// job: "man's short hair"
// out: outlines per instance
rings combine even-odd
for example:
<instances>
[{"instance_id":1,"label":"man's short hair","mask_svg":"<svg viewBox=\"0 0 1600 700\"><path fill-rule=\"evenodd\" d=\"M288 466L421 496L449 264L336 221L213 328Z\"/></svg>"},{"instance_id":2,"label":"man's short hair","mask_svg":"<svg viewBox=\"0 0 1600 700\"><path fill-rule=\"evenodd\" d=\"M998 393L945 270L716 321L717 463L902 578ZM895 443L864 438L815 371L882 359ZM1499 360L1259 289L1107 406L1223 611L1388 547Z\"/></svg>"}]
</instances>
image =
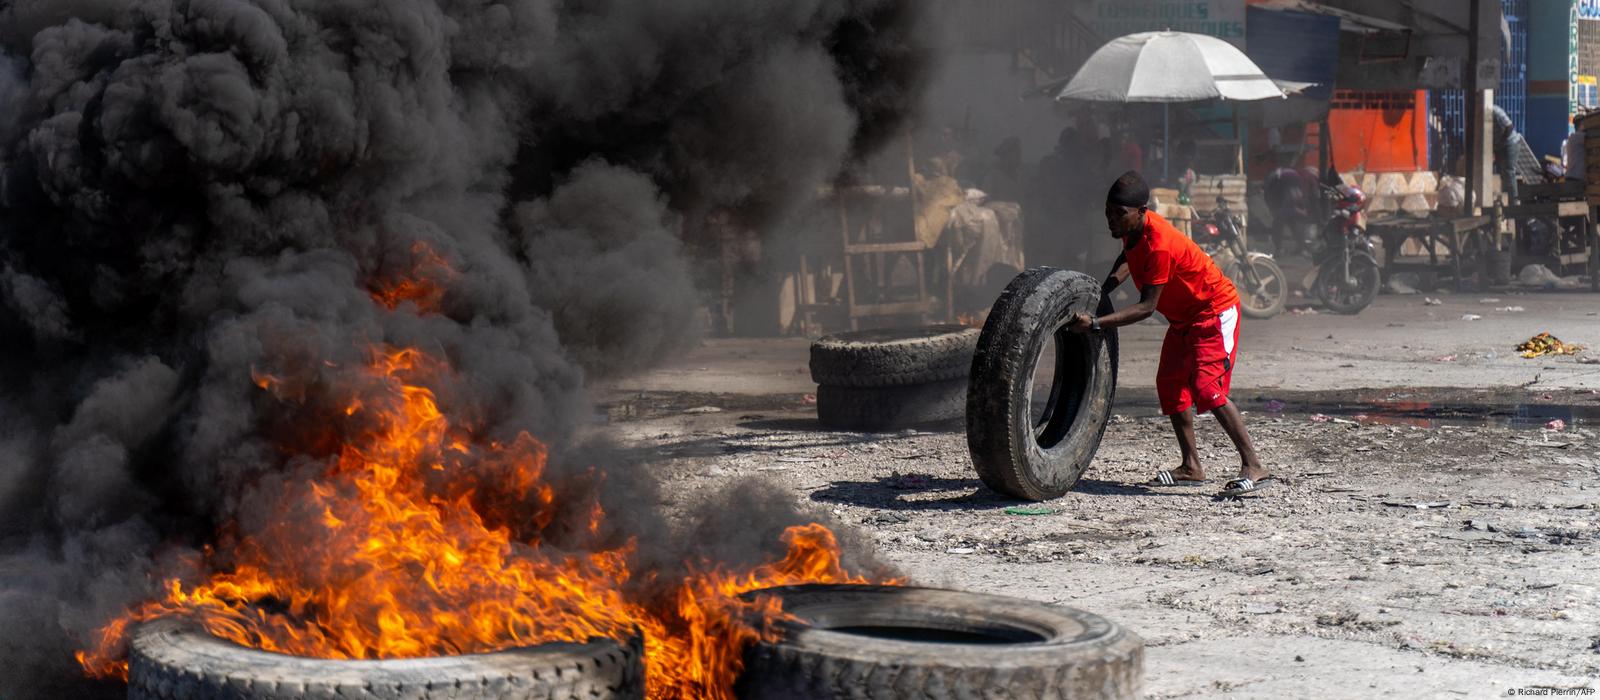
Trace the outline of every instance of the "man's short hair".
<instances>
[{"instance_id":1,"label":"man's short hair","mask_svg":"<svg viewBox=\"0 0 1600 700\"><path fill-rule=\"evenodd\" d=\"M1107 202L1129 207L1144 207L1148 205L1150 198L1150 188L1143 178L1138 172L1130 170L1121 175L1112 185L1107 196Z\"/></svg>"}]
</instances>

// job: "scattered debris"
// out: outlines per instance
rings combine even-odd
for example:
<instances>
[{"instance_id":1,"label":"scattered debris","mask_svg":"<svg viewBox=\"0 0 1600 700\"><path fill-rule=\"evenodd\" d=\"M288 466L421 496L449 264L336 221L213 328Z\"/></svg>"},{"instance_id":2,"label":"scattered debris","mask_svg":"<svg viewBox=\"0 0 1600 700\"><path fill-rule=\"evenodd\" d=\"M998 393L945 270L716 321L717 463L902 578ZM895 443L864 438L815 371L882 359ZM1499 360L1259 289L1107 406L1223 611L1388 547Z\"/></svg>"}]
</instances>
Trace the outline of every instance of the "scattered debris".
<instances>
[{"instance_id":1,"label":"scattered debris","mask_svg":"<svg viewBox=\"0 0 1600 700\"><path fill-rule=\"evenodd\" d=\"M1521 306L1508 306L1504 307L1498 307L1494 310L1501 312L1518 313L1523 312L1527 309Z\"/></svg>"},{"instance_id":2,"label":"scattered debris","mask_svg":"<svg viewBox=\"0 0 1600 700\"><path fill-rule=\"evenodd\" d=\"M1316 423L1327 423L1333 421L1332 417L1319 413L1309 416L1309 421Z\"/></svg>"},{"instance_id":3,"label":"scattered debris","mask_svg":"<svg viewBox=\"0 0 1600 700\"><path fill-rule=\"evenodd\" d=\"M801 399L803 404L813 405L817 403L817 398L815 394L806 393L808 394L803 394Z\"/></svg>"},{"instance_id":4,"label":"scattered debris","mask_svg":"<svg viewBox=\"0 0 1600 700\"><path fill-rule=\"evenodd\" d=\"M917 539L927 542L936 542L944 538L944 531L931 528L920 531L915 535Z\"/></svg>"},{"instance_id":5,"label":"scattered debris","mask_svg":"<svg viewBox=\"0 0 1600 700\"><path fill-rule=\"evenodd\" d=\"M954 547L946 549L946 553L960 555L972 554L978 551L974 548L968 547Z\"/></svg>"},{"instance_id":6,"label":"scattered debris","mask_svg":"<svg viewBox=\"0 0 1600 700\"><path fill-rule=\"evenodd\" d=\"M1443 301L1439 299L1430 297L1424 297L1423 303L1428 306L1433 306L1442 305Z\"/></svg>"},{"instance_id":7,"label":"scattered debris","mask_svg":"<svg viewBox=\"0 0 1600 700\"><path fill-rule=\"evenodd\" d=\"M1310 307L1301 307L1292 309L1291 310L1291 315L1318 315L1319 312L1315 309Z\"/></svg>"},{"instance_id":8,"label":"scattered debris","mask_svg":"<svg viewBox=\"0 0 1600 700\"><path fill-rule=\"evenodd\" d=\"M1385 506L1414 508L1418 510L1426 510L1432 508L1444 508L1452 506L1453 502L1440 501L1418 502L1413 502L1409 503L1405 502L1383 501Z\"/></svg>"},{"instance_id":9,"label":"scattered debris","mask_svg":"<svg viewBox=\"0 0 1600 700\"><path fill-rule=\"evenodd\" d=\"M683 411L684 414L698 415L699 414L708 414L719 413L723 411L722 408L714 406L700 406L698 407L690 408Z\"/></svg>"},{"instance_id":10,"label":"scattered debris","mask_svg":"<svg viewBox=\"0 0 1600 700\"><path fill-rule=\"evenodd\" d=\"M1345 611L1347 612L1329 613L1325 613L1319 614L1316 618L1316 622L1319 626L1334 627L1343 626L1349 623L1354 622L1360 617L1357 613Z\"/></svg>"},{"instance_id":11,"label":"scattered debris","mask_svg":"<svg viewBox=\"0 0 1600 700\"><path fill-rule=\"evenodd\" d=\"M1004 512L1009 515L1024 516L1037 516L1054 514L1058 512L1056 509L1046 506L1012 506L1004 509Z\"/></svg>"},{"instance_id":12,"label":"scattered debris","mask_svg":"<svg viewBox=\"0 0 1600 700\"><path fill-rule=\"evenodd\" d=\"M1502 299L1496 298L1481 298L1478 303L1487 304L1500 303Z\"/></svg>"},{"instance_id":13,"label":"scattered debris","mask_svg":"<svg viewBox=\"0 0 1600 700\"><path fill-rule=\"evenodd\" d=\"M1571 289L1579 286L1578 278L1574 276L1564 278L1557 275L1544 265L1531 264L1524 267L1518 275L1518 283L1524 286L1552 289L1561 288Z\"/></svg>"},{"instance_id":14,"label":"scattered debris","mask_svg":"<svg viewBox=\"0 0 1600 700\"><path fill-rule=\"evenodd\" d=\"M1446 363L1453 362L1457 360L1457 355L1451 354L1435 358L1435 361L1441 363Z\"/></svg>"},{"instance_id":15,"label":"scattered debris","mask_svg":"<svg viewBox=\"0 0 1600 700\"><path fill-rule=\"evenodd\" d=\"M1544 429L1552 431L1563 431L1566 427L1566 423L1561 419L1557 418L1549 421L1544 425Z\"/></svg>"},{"instance_id":16,"label":"scattered debris","mask_svg":"<svg viewBox=\"0 0 1600 700\"><path fill-rule=\"evenodd\" d=\"M893 471L888 479L888 484L891 488L904 490L913 489L926 489L931 485L932 479L931 475L920 473L901 474Z\"/></svg>"},{"instance_id":17,"label":"scattered debris","mask_svg":"<svg viewBox=\"0 0 1600 700\"><path fill-rule=\"evenodd\" d=\"M1574 355L1584 350L1585 346L1575 344L1565 343L1547 332L1543 332L1518 345L1515 349L1525 358L1535 358L1547 355Z\"/></svg>"},{"instance_id":18,"label":"scattered debris","mask_svg":"<svg viewBox=\"0 0 1600 700\"><path fill-rule=\"evenodd\" d=\"M1461 316L1461 321L1474 321L1479 320L1483 317L1481 315L1473 314L1465 314Z\"/></svg>"}]
</instances>

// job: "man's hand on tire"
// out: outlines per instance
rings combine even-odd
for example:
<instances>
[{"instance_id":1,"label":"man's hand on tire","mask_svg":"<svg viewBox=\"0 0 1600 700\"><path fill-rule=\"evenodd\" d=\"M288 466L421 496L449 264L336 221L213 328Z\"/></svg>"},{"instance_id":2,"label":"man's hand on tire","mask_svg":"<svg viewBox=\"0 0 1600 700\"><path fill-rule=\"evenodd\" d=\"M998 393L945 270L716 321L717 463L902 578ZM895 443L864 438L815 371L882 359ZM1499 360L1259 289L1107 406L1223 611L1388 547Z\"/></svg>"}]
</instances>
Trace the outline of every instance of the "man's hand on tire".
<instances>
[{"instance_id":1,"label":"man's hand on tire","mask_svg":"<svg viewBox=\"0 0 1600 700\"><path fill-rule=\"evenodd\" d=\"M1081 333L1085 333L1097 330L1094 326L1095 317L1089 313L1074 313L1069 320L1067 326L1068 330Z\"/></svg>"}]
</instances>

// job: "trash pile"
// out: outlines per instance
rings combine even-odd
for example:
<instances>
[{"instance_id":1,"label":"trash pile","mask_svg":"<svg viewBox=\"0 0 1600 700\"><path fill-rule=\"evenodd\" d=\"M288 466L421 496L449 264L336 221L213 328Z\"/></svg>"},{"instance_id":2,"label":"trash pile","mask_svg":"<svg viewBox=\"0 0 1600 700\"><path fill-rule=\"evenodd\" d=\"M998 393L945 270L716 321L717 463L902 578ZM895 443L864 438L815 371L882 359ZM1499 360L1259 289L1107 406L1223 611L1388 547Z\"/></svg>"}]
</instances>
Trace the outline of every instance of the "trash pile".
<instances>
[{"instance_id":1,"label":"trash pile","mask_svg":"<svg viewBox=\"0 0 1600 700\"><path fill-rule=\"evenodd\" d=\"M1574 355L1586 349L1583 345L1565 343L1547 332L1542 332L1514 348L1525 358L1535 358L1548 355Z\"/></svg>"},{"instance_id":2,"label":"trash pile","mask_svg":"<svg viewBox=\"0 0 1600 700\"><path fill-rule=\"evenodd\" d=\"M1537 264L1531 264L1524 267L1518 274L1518 282L1521 286L1548 289L1574 289L1580 286L1580 281L1578 276L1561 277L1557 275L1546 266Z\"/></svg>"}]
</instances>

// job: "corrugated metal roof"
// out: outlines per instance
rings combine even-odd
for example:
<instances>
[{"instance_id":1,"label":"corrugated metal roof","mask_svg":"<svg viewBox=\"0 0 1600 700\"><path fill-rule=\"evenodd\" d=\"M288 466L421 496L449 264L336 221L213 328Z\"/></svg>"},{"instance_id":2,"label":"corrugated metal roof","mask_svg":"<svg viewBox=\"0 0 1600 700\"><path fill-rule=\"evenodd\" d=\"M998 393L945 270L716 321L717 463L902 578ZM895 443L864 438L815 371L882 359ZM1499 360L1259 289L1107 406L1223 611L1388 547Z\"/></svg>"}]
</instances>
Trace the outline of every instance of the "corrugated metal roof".
<instances>
[{"instance_id":1,"label":"corrugated metal roof","mask_svg":"<svg viewBox=\"0 0 1600 700\"><path fill-rule=\"evenodd\" d=\"M1341 21L1341 30L1368 33L1384 31L1397 32L1413 31L1405 25L1307 0L1266 0L1265 2L1254 4L1252 8L1277 11L1294 11L1336 17Z\"/></svg>"}]
</instances>

